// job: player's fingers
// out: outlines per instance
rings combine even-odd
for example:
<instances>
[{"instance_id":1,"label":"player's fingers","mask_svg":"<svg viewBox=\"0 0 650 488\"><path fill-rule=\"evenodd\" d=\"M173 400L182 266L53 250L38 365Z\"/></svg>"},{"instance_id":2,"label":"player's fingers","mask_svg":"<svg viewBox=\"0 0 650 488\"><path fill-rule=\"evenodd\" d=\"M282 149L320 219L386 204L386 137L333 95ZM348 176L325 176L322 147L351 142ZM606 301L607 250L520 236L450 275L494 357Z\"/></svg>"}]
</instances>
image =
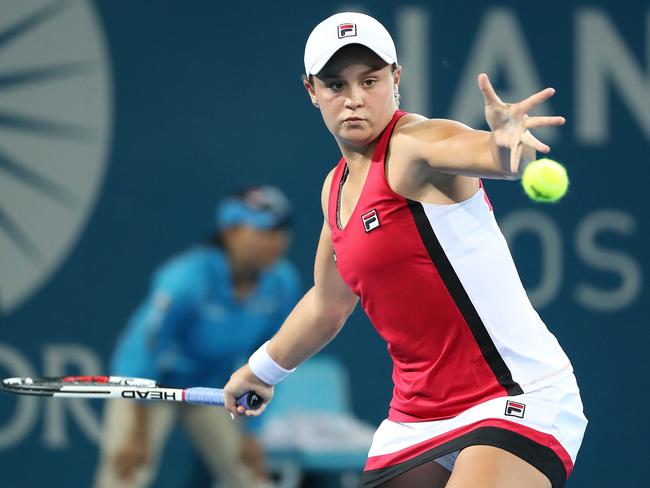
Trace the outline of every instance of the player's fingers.
<instances>
[{"instance_id":1,"label":"player's fingers","mask_svg":"<svg viewBox=\"0 0 650 488\"><path fill-rule=\"evenodd\" d=\"M525 120L524 124L527 129L543 127L550 126L556 126L563 125L566 121L564 117L560 116L538 116L534 117L530 117Z\"/></svg>"},{"instance_id":2,"label":"player's fingers","mask_svg":"<svg viewBox=\"0 0 650 488\"><path fill-rule=\"evenodd\" d=\"M245 415L248 416L258 416L262 414L266 408L268 402L264 402L264 403L254 410L245 410Z\"/></svg>"},{"instance_id":3,"label":"player's fingers","mask_svg":"<svg viewBox=\"0 0 650 488\"><path fill-rule=\"evenodd\" d=\"M236 417L243 415L245 414L246 408L242 406L235 404L232 408L233 409L228 409L230 413Z\"/></svg>"},{"instance_id":4,"label":"player's fingers","mask_svg":"<svg viewBox=\"0 0 650 488\"><path fill-rule=\"evenodd\" d=\"M237 399L240 398L235 394L242 389L242 388L232 389L230 383L224 387L224 406L230 413L235 415L239 415L243 414L243 413ZM242 387L246 389L246 384Z\"/></svg>"},{"instance_id":5,"label":"player's fingers","mask_svg":"<svg viewBox=\"0 0 650 488\"><path fill-rule=\"evenodd\" d=\"M517 104L517 108L520 112L524 113L528 113L535 107L549 98L555 94L555 89L549 87L534 94L525 99Z\"/></svg>"},{"instance_id":6,"label":"player's fingers","mask_svg":"<svg viewBox=\"0 0 650 488\"><path fill-rule=\"evenodd\" d=\"M522 143L533 148L539 152L546 153L550 152L550 147L542 142L533 135L528 131L522 134L521 139Z\"/></svg>"},{"instance_id":7,"label":"player's fingers","mask_svg":"<svg viewBox=\"0 0 650 488\"><path fill-rule=\"evenodd\" d=\"M478 77L478 83L479 87L484 97L485 105L488 106L494 104L502 103L501 99L497 95L492 86L488 76L484 73L481 73Z\"/></svg>"},{"instance_id":8,"label":"player's fingers","mask_svg":"<svg viewBox=\"0 0 650 488\"><path fill-rule=\"evenodd\" d=\"M227 392L229 391L224 390L224 407L229 411L232 413L237 414L237 406L235 397L231 394Z\"/></svg>"},{"instance_id":9,"label":"player's fingers","mask_svg":"<svg viewBox=\"0 0 650 488\"><path fill-rule=\"evenodd\" d=\"M511 147L510 162L510 168L512 173L516 173L518 171L522 152L522 144L517 144L513 146L515 147Z\"/></svg>"}]
</instances>

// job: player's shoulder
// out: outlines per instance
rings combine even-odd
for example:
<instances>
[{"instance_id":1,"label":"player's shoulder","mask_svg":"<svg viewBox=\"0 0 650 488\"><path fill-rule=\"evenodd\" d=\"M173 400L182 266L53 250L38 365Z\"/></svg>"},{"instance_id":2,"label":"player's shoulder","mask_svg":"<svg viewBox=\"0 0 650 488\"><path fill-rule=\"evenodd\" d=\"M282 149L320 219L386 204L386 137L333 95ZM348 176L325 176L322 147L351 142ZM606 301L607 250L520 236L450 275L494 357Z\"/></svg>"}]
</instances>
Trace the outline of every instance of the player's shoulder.
<instances>
[{"instance_id":1,"label":"player's shoulder","mask_svg":"<svg viewBox=\"0 0 650 488\"><path fill-rule=\"evenodd\" d=\"M325 194L325 192L329 193L329 190L331 186L334 175L338 166L338 164L332 168L327 174L324 180L322 190Z\"/></svg>"},{"instance_id":2,"label":"player's shoulder","mask_svg":"<svg viewBox=\"0 0 650 488\"><path fill-rule=\"evenodd\" d=\"M471 128L464 124L454 120L439 118L428 118L418 114L409 113L400 119L393 132L393 139L401 139L412 141L413 139L426 140L426 142L433 142L436 140L442 140L464 131L471 130ZM394 140L390 141L394 144Z\"/></svg>"},{"instance_id":3,"label":"player's shoulder","mask_svg":"<svg viewBox=\"0 0 650 488\"><path fill-rule=\"evenodd\" d=\"M321 192L321 204L324 214L327 215L327 211L329 199L330 191L332 183L338 164L334 166L328 173L324 180Z\"/></svg>"}]
</instances>

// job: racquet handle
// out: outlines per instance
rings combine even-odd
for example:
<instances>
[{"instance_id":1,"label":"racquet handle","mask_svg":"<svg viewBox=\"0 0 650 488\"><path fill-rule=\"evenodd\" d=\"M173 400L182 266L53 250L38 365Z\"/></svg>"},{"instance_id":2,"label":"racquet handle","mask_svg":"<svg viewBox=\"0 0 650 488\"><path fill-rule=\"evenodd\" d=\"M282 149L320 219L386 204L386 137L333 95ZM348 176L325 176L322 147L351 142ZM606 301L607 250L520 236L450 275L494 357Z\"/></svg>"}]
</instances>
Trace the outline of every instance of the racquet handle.
<instances>
[{"instance_id":1,"label":"racquet handle","mask_svg":"<svg viewBox=\"0 0 650 488\"><path fill-rule=\"evenodd\" d=\"M185 390L185 400L187 403L207 405L218 406L224 406L224 392L220 389L201 387L193 387ZM237 404L244 407L248 410L256 410L262 403L262 399L254 392L249 392L237 400Z\"/></svg>"}]
</instances>

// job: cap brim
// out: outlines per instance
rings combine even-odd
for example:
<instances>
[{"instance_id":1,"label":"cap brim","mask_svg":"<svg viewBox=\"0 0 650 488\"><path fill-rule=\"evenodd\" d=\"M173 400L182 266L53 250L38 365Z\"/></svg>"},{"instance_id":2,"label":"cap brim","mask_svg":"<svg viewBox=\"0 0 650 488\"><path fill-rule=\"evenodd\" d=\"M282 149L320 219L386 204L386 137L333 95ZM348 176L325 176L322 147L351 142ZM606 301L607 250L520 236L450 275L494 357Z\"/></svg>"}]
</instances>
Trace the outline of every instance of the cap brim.
<instances>
[{"instance_id":1,"label":"cap brim","mask_svg":"<svg viewBox=\"0 0 650 488\"><path fill-rule=\"evenodd\" d=\"M364 46L372 51L388 64L392 64L397 61L391 55L384 52L368 43L359 42L357 39L351 38L351 39L329 51L316 61L312 66L307 74L308 75L317 75L334 55L337 52L344 47L355 44Z\"/></svg>"}]
</instances>

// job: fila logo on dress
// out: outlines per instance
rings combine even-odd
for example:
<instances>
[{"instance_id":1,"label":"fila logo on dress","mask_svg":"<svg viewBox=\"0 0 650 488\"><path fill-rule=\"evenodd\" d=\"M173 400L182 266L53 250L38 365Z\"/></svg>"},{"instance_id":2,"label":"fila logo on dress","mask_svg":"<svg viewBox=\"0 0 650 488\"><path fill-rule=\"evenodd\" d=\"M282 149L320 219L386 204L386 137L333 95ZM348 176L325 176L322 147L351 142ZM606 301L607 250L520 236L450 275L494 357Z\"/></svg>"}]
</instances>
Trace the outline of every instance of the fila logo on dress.
<instances>
[{"instance_id":1,"label":"fila logo on dress","mask_svg":"<svg viewBox=\"0 0 650 488\"><path fill-rule=\"evenodd\" d=\"M510 400L506 401L505 416L511 416L520 418L524 418L525 404L514 402Z\"/></svg>"},{"instance_id":2,"label":"fila logo on dress","mask_svg":"<svg viewBox=\"0 0 650 488\"><path fill-rule=\"evenodd\" d=\"M379 227L380 224L377 211L374 209L366 213L361 216L364 228L367 233Z\"/></svg>"},{"instance_id":3,"label":"fila logo on dress","mask_svg":"<svg viewBox=\"0 0 650 488\"><path fill-rule=\"evenodd\" d=\"M347 37L352 37L357 36L357 31L356 24L350 23L345 23L347 24L342 24L338 26L338 37L339 39Z\"/></svg>"}]
</instances>

